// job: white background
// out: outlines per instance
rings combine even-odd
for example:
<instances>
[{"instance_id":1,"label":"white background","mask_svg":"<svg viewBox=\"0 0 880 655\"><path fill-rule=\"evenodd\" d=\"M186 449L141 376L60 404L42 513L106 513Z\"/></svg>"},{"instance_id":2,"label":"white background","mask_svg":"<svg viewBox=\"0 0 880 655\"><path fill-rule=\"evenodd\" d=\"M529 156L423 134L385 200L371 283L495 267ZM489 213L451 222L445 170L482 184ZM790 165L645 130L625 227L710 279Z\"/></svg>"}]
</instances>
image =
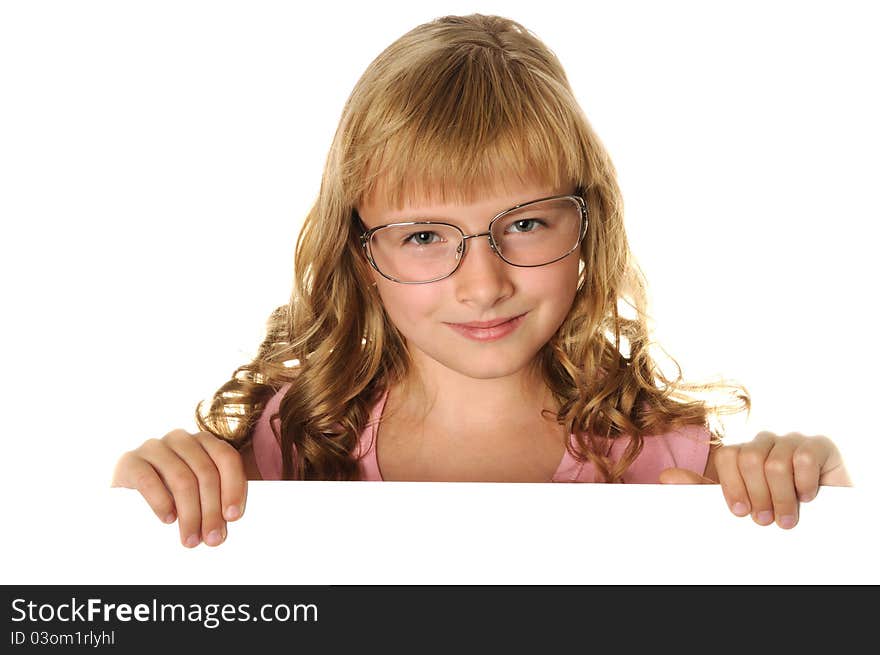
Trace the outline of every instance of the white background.
<instances>
[{"instance_id":1,"label":"white background","mask_svg":"<svg viewBox=\"0 0 880 655\"><path fill-rule=\"evenodd\" d=\"M0 5L0 261L3 295L2 342L4 541L0 578L4 582L528 582L596 581L597 571L560 569L560 554L602 546L631 556L604 572L605 582L748 581L798 581L821 569L824 581L880 581L869 553L876 548L876 337L878 126L876 19L869 3L527 2L175 2L7 2ZM363 70L384 47L416 25L439 16L476 12L510 16L537 34L561 59L580 103L618 168L629 241L648 279L656 339L681 365L686 378L726 377L745 383L755 402L750 420L728 420L731 442L750 440L759 430L829 435L843 453L857 488L820 493L790 534L727 515L718 487L549 488L537 485L388 485L380 491L365 483L252 483L247 515L220 549L182 549L175 526L162 526L135 492L108 489L113 466L120 453L179 426L194 432L193 409L257 351L269 312L289 298L296 231L317 195L323 164L344 103ZM310 545L366 544L388 557L384 569L356 567L349 557L319 557L309 571L280 569L276 551L295 552L305 534ZM527 552L511 530L518 513L501 511L486 525L487 507L517 507L525 488L545 518L566 509L578 528L536 533ZM443 538L418 541L419 558L398 548L412 534L414 517L420 530L443 525ZM666 568L641 560L636 543L662 544ZM737 563L739 568L705 567L693 558L698 554ZM776 568L766 556L771 541L789 564Z\"/></svg>"}]
</instances>

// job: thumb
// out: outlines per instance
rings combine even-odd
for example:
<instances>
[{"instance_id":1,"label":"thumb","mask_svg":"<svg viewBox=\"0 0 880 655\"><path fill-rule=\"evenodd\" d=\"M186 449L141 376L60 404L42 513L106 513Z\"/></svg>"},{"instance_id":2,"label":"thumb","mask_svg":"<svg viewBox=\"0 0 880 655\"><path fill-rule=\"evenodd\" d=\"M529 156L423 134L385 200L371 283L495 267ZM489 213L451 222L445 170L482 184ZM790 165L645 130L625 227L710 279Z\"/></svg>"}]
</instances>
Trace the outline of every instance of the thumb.
<instances>
[{"instance_id":1,"label":"thumb","mask_svg":"<svg viewBox=\"0 0 880 655\"><path fill-rule=\"evenodd\" d=\"M662 471L659 476L659 483L664 484L717 484L714 480L702 476L688 469L680 468L669 468Z\"/></svg>"}]
</instances>

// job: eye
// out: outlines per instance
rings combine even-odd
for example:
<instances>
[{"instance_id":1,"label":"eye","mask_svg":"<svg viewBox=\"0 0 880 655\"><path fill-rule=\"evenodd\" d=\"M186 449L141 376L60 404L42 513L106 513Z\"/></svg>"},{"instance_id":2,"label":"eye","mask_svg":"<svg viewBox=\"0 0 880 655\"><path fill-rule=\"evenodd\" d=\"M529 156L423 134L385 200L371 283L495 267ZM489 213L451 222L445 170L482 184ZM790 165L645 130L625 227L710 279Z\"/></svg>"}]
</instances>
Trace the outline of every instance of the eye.
<instances>
[{"instance_id":1,"label":"eye","mask_svg":"<svg viewBox=\"0 0 880 655\"><path fill-rule=\"evenodd\" d=\"M514 233L527 233L535 231L538 225L546 226L545 222L539 219L529 218L531 219L519 219L510 224L510 228L517 228Z\"/></svg>"},{"instance_id":2,"label":"eye","mask_svg":"<svg viewBox=\"0 0 880 655\"><path fill-rule=\"evenodd\" d=\"M437 233L432 231L419 231L411 234L402 241L402 246L408 243L412 243L415 245L430 245L437 242L442 241ZM438 241L431 241L432 237L436 237Z\"/></svg>"}]
</instances>

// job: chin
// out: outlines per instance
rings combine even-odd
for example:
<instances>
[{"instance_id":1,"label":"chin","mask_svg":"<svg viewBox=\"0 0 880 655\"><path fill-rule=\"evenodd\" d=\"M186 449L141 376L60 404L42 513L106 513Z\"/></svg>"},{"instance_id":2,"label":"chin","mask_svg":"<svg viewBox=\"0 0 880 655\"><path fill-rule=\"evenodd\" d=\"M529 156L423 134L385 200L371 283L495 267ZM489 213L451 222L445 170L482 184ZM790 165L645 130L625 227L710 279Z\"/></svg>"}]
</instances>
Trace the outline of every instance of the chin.
<instances>
[{"instance_id":1,"label":"chin","mask_svg":"<svg viewBox=\"0 0 880 655\"><path fill-rule=\"evenodd\" d=\"M502 362L500 357L495 357L494 360L483 362L471 360L458 366L452 365L446 365L450 368L457 371L463 375L475 379L484 379L486 380L506 377L515 374L527 365L528 361L521 362L508 359Z\"/></svg>"},{"instance_id":2,"label":"chin","mask_svg":"<svg viewBox=\"0 0 880 655\"><path fill-rule=\"evenodd\" d=\"M509 369L487 370L458 370L461 374L473 379L483 380L487 380L503 378L512 374L516 371Z\"/></svg>"}]
</instances>

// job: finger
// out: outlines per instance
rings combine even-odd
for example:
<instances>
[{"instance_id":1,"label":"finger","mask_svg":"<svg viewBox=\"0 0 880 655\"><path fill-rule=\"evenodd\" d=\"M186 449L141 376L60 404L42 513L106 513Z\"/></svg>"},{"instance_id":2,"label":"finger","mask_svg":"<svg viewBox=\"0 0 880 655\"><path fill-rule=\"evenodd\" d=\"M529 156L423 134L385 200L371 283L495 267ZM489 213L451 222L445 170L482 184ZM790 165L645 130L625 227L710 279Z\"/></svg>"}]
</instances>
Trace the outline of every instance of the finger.
<instances>
[{"instance_id":1,"label":"finger","mask_svg":"<svg viewBox=\"0 0 880 655\"><path fill-rule=\"evenodd\" d=\"M140 448L141 455L156 471L172 495L179 526L181 542L187 547L191 548L197 546L201 539L201 507L198 480L187 463L163 441L156 439L151 439Z\"/></svg>"},{"instance_id":2,"label":"finger","mask_svg":"<svg viewBox=\"0 0 880 655\"><path fill-rule=\"evenodd\" d=\"M663 484L715 484L715 481L704 477L691 470L682 468L670 468L662 470L657 481Z\"/></svg>"},{"instance_id":3,"label":"finger","mask_svg":"<svg viewBox=\"0 0 880 655\"><path fill-rule=\"evenodd\" d=\"M134 452L130 450L120 458L115 470L111 486L124 488L135 489L139 492L159 519L166 523L173 523L176 517L173 498L158 474L150 464Z\"/></svg>"},{"instance_id":4,"label":"finger","mask_svg":"<svg viewBox=\"0 0 880 655\"><path fill-rule=\"evenodd\" d=\"M798 518L798 503L793 466L793 454L796 447L796 442L781 440L776 442L766 458L764 465L765 476L770 490L774 514L777 524L784 529L790 529L796 525Z\"/></svg>"},{"instance_id":5,"label":"finger","mask_svg":"<svg viewBox=\"0 0 880 655\"><path fill-rule=\"evenodd\" d=\"M725 499L732 513L740 517L748 515L751 510L749 495L738 466L738 458L739 446L723 446L715 452L715 467Z\"/></svg>"},{"instance_id":6,"label":"finger","mask_svg":"<svg viewBox=\"0 0 880 655\"><path fill-rule=\"evenodd\" d=\"M208 546L217 546L226 538L226 523L222 516L220 500L220 474L213 460L202 446L200 441L188 432L181 430L175 430L163 438L174 451L185 461L197 480L201 520L200 532L201 538Z\"/></svg>"},{"instance_id":7,"label":"finger","mask_svg":"<svg viewBox=\"0 0 880 655\"><path fill-rule=\"evenodd\" d=\"M773 445L773 436L768 433L760 433L753 441L740 445L737 454L737 465L748 494L752 517L755 522L761 525L768 525L772 523L774 518L771 494L765 478L764 463Z\"/></svg>"},{"instance_id":8,"label":"finger","mask_svg":"<svg viewBox=\"0 0 880 655\"><path fill-rule=\"evenodd\" d=\"M811 439L806 439L798 445L792 456L792 460L794 472L794 478L797 495L801 502L808 502L815 498L818 492L822 465L827 458L827 453L823 452L824 445Z\"/></svg>"},{"instance_id":9,"label":"finger","mask_svg":"<svg viewBox=\"0 0 880 655\"><path fill-rule=\"evenodd\" d=\"M232 445L206 432L200 432L195 435L199 442L214 462L220 475L220 486L221 506L224 518L229 521L235 520L243 515L247 496L247 480L242 457Z\"/></svg>"}]
</instances>

